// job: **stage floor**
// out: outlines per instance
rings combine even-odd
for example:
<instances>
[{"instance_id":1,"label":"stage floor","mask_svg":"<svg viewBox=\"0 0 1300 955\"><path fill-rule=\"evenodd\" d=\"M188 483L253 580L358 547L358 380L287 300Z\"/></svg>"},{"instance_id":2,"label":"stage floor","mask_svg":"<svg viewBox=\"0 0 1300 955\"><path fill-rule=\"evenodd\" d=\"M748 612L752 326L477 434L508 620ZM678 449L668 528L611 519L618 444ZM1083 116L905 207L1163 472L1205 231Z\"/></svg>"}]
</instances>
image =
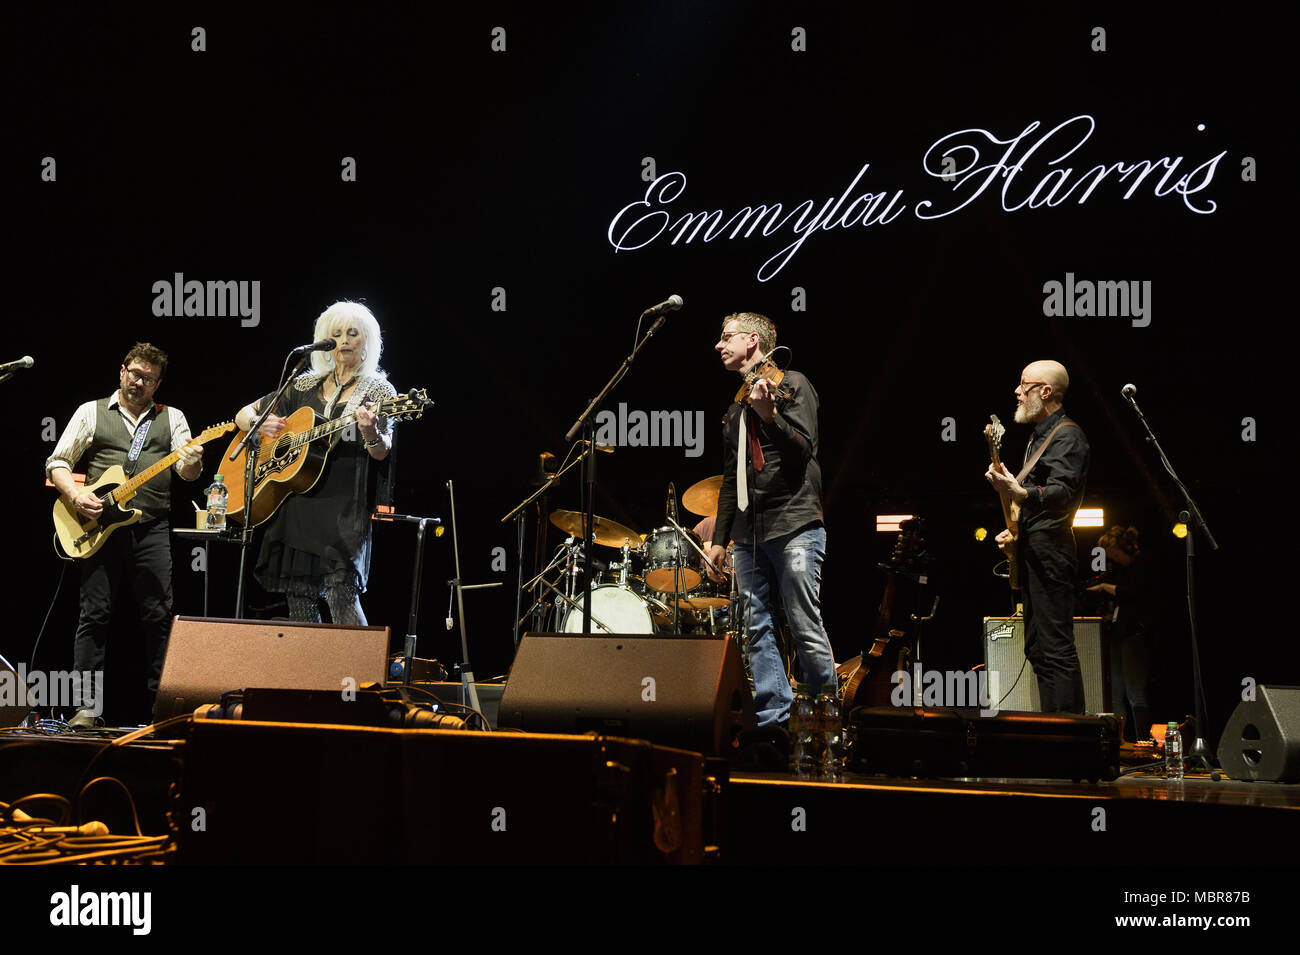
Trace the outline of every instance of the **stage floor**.
<instances>
[{"instance_id":1,"label":"stage floor","mask_svg":"<svg viewBox=\"0 0 1300 955\"><path fill-rule=\"evenodd\" d=\"M1300 842L1300 786L1191 776L1177 783L1141 774L1095 783L1034 779L922 779L851 775L842 783L802 781L783 773L742 772L689 753L611 737L384 729L203 720L190 723L183 739L139 740L112 747L113 733L50 735L22 730L0 730L0 802L40 792L58 793L71 801L92 777L118 778L130 792L145 835L169 834L168 812L182 819L202 804L215 822L238 806L241 819L261 819L284 811L297 828L297 842L278 851L267 846L275 826L257 834L258 861L499 863L554 858L580 862L665 862L643 839L651 829L622 831L607 851L572 844L603 839L608 820L593 820L590 806L613 807L620 827L661 812L663 773L700 781L678 791L680 813L698 837L699 849L670 860L740 865L819 864L930 866L1031 865L1044 861L1049 846L1052 864L1110 866L1283 863L1281 848ZM84 795L81 820L102 819L114 833L134 832L129 803L117 786L100 783ZM472 822L508 806L516 855L499 840L473 838ZM345 846L339 844L330 819L362 802L377 825L352 832ZM391 857L378 846L417 828L426 835L419 847ZM609 764L623 764L625 781L610 782ZM180 853L173 861L209 861L209 856ZM239 830L223 836L237 844Z\"/></svg>"}]
</instances>

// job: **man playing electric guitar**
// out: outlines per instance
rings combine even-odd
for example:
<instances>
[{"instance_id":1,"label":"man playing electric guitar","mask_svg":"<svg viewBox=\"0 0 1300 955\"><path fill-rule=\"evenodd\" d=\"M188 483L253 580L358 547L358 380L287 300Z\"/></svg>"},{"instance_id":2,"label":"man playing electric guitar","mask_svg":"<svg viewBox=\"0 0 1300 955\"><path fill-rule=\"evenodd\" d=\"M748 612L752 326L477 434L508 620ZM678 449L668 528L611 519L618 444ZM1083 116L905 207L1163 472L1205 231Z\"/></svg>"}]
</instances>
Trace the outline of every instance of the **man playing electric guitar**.
<instances>
[{"instance_id":1,"label":"man playing electric guitar","mask_svg":"<svg viewBox=\"0 0 1300 955\"><path fill-rule=\"evenodd\" d=\"M191 444L191 432L185 416L178 409L152 402L168 364L165 353L149 343L138 343L127 353L120 370L119 389L111 396L80 405L45 465L49 479L85 520L99 520L104 506L96 494L78 487L72 476L73 465L86 456L87 485L93 485L104 471L115 464L134 475L175 451L178 457L174 470L185 481L196 481L202 470L202 448ZM143 512L140 521L118 528L95 553L81 561L80 615L74 646L75 671L103 672L105 647L117 595L127 580L134 591L150 672L148 683L151 709L158 685L170 626L172 595L171 546L169 536L170 484L161 478L143 485L129 503ZM93 686L83 687L81 705L69 724L76 729L103 724L97 719L104 702L93 698Z\"/></svg>"},{"instance_id":2,"label":"man playing electric guitar","mask_svg":"<svg viewBox=\"0 0 1300 955\"><path fill-rule=\"evenodd\" d=\"M988 467L985 477L1000 495L1020 504L1017 550L1024 609L1026 655L1038 679L1042 712L1084 713L1085 705L1081 670L1074 643L1073 624L1077 555L1072 526L1074 515L1082 501L1089 463L1089 446L1081 428L1064 414L1062 403L1069 384L1068 373L1058 361L1034 361L1023 370L1016 392L1015 423L1035 425L1024 460L1028 468L1019 479L1002 464ZM998 545L1004 549L1012 535L1007 529L997 535Z\"/></svg>"}]
</instances>

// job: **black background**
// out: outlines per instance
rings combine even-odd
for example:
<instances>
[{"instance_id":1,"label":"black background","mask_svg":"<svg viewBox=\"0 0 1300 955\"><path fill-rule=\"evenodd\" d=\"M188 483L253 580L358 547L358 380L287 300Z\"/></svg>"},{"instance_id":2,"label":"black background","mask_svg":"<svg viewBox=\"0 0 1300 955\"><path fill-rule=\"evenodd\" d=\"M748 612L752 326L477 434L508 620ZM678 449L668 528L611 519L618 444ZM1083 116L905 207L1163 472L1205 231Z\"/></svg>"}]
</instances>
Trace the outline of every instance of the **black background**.
<instances>
[{"instance_id":1,"label":"black background","mask_svg":"<svg viewBox=\"0 0 1300 955\"><path fill-rule=\"evenodd\" d=\"M1104 506L1107 523L1135 523L1161 564L1167 598L1157 701L1162 720L1191 712L1181 543L1168 533L1181 502L1118 392L1129 381L1223 547L1197 560L1203 657L1212 725L1225 721L1243 681L1297 683L1289 636L1286 472L1279 466L1291 326L1280 75L1267 21L1126 15L1069 4L1027 13L683 3L632 5L323 8L292 12L127 7L9 12L6 185L9 306L2 360L33 354L38 365L3 385L9 405L10 594L0 653L43 670L70 667L77 592L74 566L50 610L61 567L54 554L41 464L78 403L112 392L120 359L135 340L153 341L172 356L158 399L182 408L196 432L273 387L285 351L310 339L315 316L338 298L365 300L385 330L384 366L397 388L427 387L438 404L420 421L399 426L398 510L450 518L446 481L455 481L462 575L468 583L506 582L465 600L472 659L478 677L504 673L512 656L514 530L500 519L527 495L540 451L564 456L563 434L630 349L639 311L675 292L685 299L611 399L635 410L704 411L705 454L689 459L681 448L625 448L601 459L596 512L646 531L660 525L668 481L681 490L722 468L718 421L736 386L711 349L724 314L741 309L766 312L819 392L829 550L823 585L825 619L839 660L856 653L870 633L894 536L874 531L874 514L904 512L926 516L940 611L930 635L928 665L965 668L979 661L981 617L1009 609L993 546L973 533L1001 522L980 430L991 412L1010 423L1019 369L1036 358L1059 358L1073 375L1067 406L1092 441L1087 506ZM955 215L925 223L913 214L918 201L953 204L952 186L926 173L921 158L939 136L975 127L1007 140L1037 120L1043 131L1085 113L1098 127L1072 160L1074 167L1184 156L1178 176L1225 150L1212 184L1195 198L1218 210L1196 215L1176 196L1106 184L1086 204L1005 212L995 186ZM615 253L606 234L617 211L645 194L643 159L688 181L672 214L837 197L868 162L860 190L902 190L906 211L893 224L816 233L770 282L756 273L794 234L671 245L666 235L643 250ZM261 281L261 324L243 329L237 318L154 317L152 284L179 271L188 279ZM1077 279L1151 281L1153 320L1043 317L1044 282ZM382 525L365 606L372 622L406 630L413 528ZM442 625L452 564L450 533L426 548L420 654L455 661L459 646ZM138 668L127 638L109 652L110 721L140 720ZM174 611L201 613L202 578L177 543ZM213 554L213 616L233 612L236 551ZM218 441L195 485L173 484L177 519L185 521L218 461ZM576 470L549 506L579 508ZM1018 461L1026 430L1011 426L1006 456ZM342 158L356 159L357 182L341 181ZM41 181L43 158L57 160L57 182ZM1242 181L1245 158L1258 162L1259 182ZM193 27L206 29L206 52L191 50ZM270 614L274 603L254 587L250 603ZM1078 533L1084 562L1099 532ZM805 290L806 311L791 311L793 288ZM1106 51L1092 50L1094 27L1106 29ZM492 50L493 28L505 28L506 51ZM792 50L793 28L806 30L806 51ZM1242 440L1245 417L1256 420L1257 440ZM505 572L492 568L496 547L509 555ZM950 416L957 440L940 438Z\"/></svg>"}]
</instances>

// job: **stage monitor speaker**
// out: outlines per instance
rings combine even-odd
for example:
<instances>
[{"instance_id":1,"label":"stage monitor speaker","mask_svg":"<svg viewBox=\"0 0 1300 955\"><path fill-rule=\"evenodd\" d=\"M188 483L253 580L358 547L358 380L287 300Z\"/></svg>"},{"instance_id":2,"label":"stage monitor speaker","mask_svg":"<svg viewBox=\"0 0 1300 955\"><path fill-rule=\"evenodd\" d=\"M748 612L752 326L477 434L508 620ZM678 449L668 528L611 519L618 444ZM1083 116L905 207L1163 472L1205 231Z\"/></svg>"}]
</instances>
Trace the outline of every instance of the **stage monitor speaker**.
<instances>
[{"instance_id":1,"label":"stage monitor speaker","mask_svg":"<svg viewBox=\"0 0 1300 955\"><path fill-rule=\"evenodd\" d=\"M735 641L724 637L675 635L589 635L529 633L520 642L500 703L499 725L534 732L581 734L589 732L637 738L715 756L735 756L740 732L755 728L754 702Z\"/></svg>"},{"instance_id":2,"label":"stage monitor speaker","mask_svg":"<svg viewBox=\"0 0 1300 955\"><path fill-rule=\"evenodd\" d=\"M176 616L171 630L154 711L154 722L192 712L201 705L219 702L222 693L254 687L341 691L350 685L355 688L369 682L383 684L388 664L389 628L333 625L270 620L251 620Z\"/></svg>"},{"instance_id":3,"label":"stage monitor speaker","mask_svg":"<svg viewBox=\"0 0 1300 955\"><path fill-rule=\"evenodd\" d=\"M1240 702L1227 722L1219 743L1218 754L1219 765L1231 778L1241 780L1291 782L1300 781L1300 687L1274 686L1257 686L1255 700Z\"/></svg>"},{"instance_id":4,"label":"stage monitor speaker","mask_svg":"<svg viewBox=\"0 0 1300 955\"><path fill-rule=\"evenodd\" d=\"M33 708L26 704L29 698L28 689L19 675L3 656L0 656L0 728L15 727L26 718Z\"/></svg>"},{"instance_id":5,"label":"stage monitor speaker","mask_svg":"<svg viewBox=\"0 0 1300 955\"><path fill-rule=\"evenodd\" d=\"M999 710L1041 712L1041 703L1037 680L1032 665L1025 662L1024 647L1024 622L1022 617L985 617L984 622L984 657L991 688L994 672L1000 697ZM1073 623L1076 651L1080 661L1085 693L1085 712L1090 715L1110 712L1107 666L1101 640L1101 617L1075 617Z\"/></svg>"}]
</instances>

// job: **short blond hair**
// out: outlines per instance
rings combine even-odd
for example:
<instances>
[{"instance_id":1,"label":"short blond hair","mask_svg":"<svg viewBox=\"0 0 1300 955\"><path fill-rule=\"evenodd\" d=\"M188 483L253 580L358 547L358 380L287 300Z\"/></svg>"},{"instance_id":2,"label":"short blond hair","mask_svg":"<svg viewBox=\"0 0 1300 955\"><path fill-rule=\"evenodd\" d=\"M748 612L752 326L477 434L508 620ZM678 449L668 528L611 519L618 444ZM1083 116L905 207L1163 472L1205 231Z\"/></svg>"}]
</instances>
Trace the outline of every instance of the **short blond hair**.
<instances>
[{"instance_id":1,"label":"short blond hair","mask_svg":"<svg viewBox=\"0 0 1300 955\"><path fill-rule=\"evenodd\" d=\"M733 320L739 325L738 331L746 333L757 333L759 337L759 349L765 355L769 354L777 345L777 333L775 325L772 320L762 314L750 312L740 312L728 315L723 322L723 331Z\"/></svg>"}]
</instances>

